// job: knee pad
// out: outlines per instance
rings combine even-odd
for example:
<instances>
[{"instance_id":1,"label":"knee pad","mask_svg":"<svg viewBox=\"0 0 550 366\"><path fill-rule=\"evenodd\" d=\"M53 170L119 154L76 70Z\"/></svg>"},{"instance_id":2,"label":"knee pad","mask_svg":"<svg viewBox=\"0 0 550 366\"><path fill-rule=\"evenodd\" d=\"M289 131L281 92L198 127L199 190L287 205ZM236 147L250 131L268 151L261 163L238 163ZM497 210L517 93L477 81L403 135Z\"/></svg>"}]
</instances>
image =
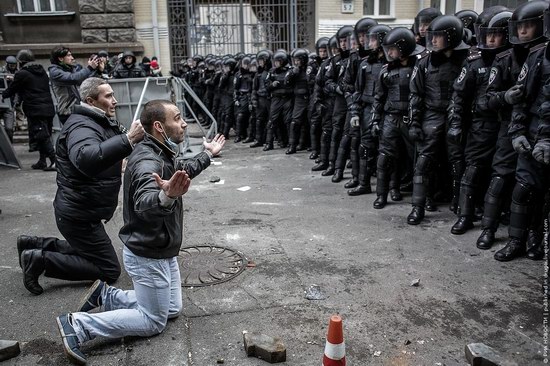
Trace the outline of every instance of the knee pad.
<instances>
[{"instance_id":1,"label":"knee pad","mask_svg":"<svg viewBox=\"0 0 550 366\"><path fill-rule=\"evenodd\" d=\"M430 157L423 155L419 155L417 159L416 166L416 171L415 175L424 175L428 173L432 168L433 164L432 165L432 160Z\"/></svg>"},{"instance_id":2,"label":"knee pad","mask_svg":"<svg viewBox=\"0 0 550 366\"><path fill-rule=\"evenodd\" d=\"M392 157L383 153L380 153L377 162L377 168L380 169L386 170L390 168L392 164Z\"/></svg>"},{"instance_id":3,"label":"knee pad","mask_svg":"<svg viewBox=\"0 0 550 366\"><path fill-rule=\"evenodd\" d=\"M462 177L462 184L471 185L473 185L479 173L479 168L476 166L467 166Z\"/></svg>"},{"instance_id":4,"label":"knee pad","mask_svg":"<svg viewBox=\"0 0 550 366\"><path fill-rule=\"evenodd\" d=\"M512 195L512 202L521 205L527 205L530 203L533 192L533 188L528 185L522 183L516 182Z\"/></svg>"}]
</instances>

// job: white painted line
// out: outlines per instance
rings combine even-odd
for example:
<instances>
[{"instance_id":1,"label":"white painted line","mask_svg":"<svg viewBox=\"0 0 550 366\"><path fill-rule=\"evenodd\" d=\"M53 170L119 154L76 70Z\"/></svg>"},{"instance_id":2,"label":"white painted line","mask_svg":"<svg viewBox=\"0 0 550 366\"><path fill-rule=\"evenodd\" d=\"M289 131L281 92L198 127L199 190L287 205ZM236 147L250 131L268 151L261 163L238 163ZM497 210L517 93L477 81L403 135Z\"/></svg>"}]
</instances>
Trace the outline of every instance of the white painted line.
<instances>
[{"instance_id":1,"label":"white painted line","mask_svg":"<svg viewBox=\"0 0 550 366\"><path fill-rule=\"evenodd\" d=\"M282 203L265 202L253 202L250 204L255 205L259 205L276 206L280 206L281 204Z\"/></svg>"},{"instance_id":2,"label":"white painted line","mask_svg":"<svg viewBox=\"0 0 550 366\"><path fill-rule=\"evenodd\" d=\"M214 183L214 184L218 184L221 185L225 184L225 180L221 180L219 181Z\"/></svg>"},{"instance_id":3,"label":"white painted line","mask_svg":"<svg viewBox=\"0 0 550 366\"><path fill-rule=\"evenodd\" d=\"M293 188L293 191L300 191L303 189L301 188Z\"/></svg>"},{"instance_id":4,"label":"white painted line","mask_svg":"<svg viewBox=\"0 0 550 366\"><path fill-rule=\"evenodd\" d=\"M238 190L242 192L244 192L249 190L252 188L249 186L244 186L237 189Z\"/></svg>"},{"instance_id":5,"label":"white painted line","mask_svg":"<svg viewBox=\"0 0 550 366\"><path fill-rule=\"evenodd\" d=\"M211 164L216 165L222 165L222 162L215 161L211 161Z\"/></svg>"}]
</instances>

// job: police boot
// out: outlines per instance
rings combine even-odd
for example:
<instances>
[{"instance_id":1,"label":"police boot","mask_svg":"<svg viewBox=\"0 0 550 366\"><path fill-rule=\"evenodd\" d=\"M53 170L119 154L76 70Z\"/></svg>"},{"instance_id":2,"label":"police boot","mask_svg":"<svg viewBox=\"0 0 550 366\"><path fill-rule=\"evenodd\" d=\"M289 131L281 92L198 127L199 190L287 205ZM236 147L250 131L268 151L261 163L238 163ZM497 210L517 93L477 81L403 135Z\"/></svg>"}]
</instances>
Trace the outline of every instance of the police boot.
<instances>
[{"instance_id":1,"label":"police boot","mask_svg":"<svg viewBox=\"0 0 550 366\"><path fill-rule=\"evenodd\" d=\"M45 268L44 260L42 254L42 249L31 249L29 250L25 250L22 252L20 260L22 265L24 286L30 292L35 295L40 295L43 291L43 289L38 282L39 276L44 272Z\"/></svg>"},{"instance_id":2,"label":"police boot","mask_svg":"<svg viewBox=\"0 0 550 366\"><path fill-rule=\"evenodd\" d=\"M495 240L495 230L494 230L490 228L485 228L482 232L477 240L476 245L477 248L483 250L487 250L491 248Z\"/></svg>"},{"instance_id":3,"label":"police boot","mask_svg":"<svg viewBox=\"0 0 550 366\"><path fill-rule=\"evenodd\" d=\"M334 172L334 174L331 180L333 183L337 183L342 181L343 179L343 170L341 169L335 169Z\"/></svg>"},{"instance_id":4,"label":"police boot","mask_svg":"<svg viewBox=\"0 0 550 366\"><path fill-rule=\"evenodd\" d=\"M528 233L527 242L527 249L526 258L533 260L540 260L544 258L544 248L542 244L543 240L542 235L539 230L534 229L530 229Z\"/></svg>"},{"instance_id":5,"label":"police boot","mask_svg":"<svg viewBox=\"0 0 550 366\"><path fill-rule=\"evenodd\" d=\"M423 207L419 206L413 206L411 213L408 215L407 219L407 223L410 225L416 225L420 224L423 219L425 214L424 209Z\"/></svg>"},{"instance_id":6,"label":"police boot","mask_svg":"<svg viewBox=\"0 0 550 366\"><path fill-rule=\"evenodd\" d=\"M330 162L329 161L327 169L320 174L323 176L329 176L334 174L335 172L335 166L334 162Z\"/></svg>"},{"instance_id":7,"label":"police boot","mask_svg":"<svg viewBox=\"0 0 550 366\"><path fill-rule=\"evenodd\" d=\"M393 188L391 189L390 190L390 196L391 200L396 202L398 201L402 201L403 198L401 193L399 189L397 188Z\"/></svg>"},{"instance_id":8,"label":"police boot","mask_svg":"<svg viewBox=\"0 0 550 366\"><path fill-rule=\"evenodd\" d=\"M248 137L242 142L245 143L250 143L254 142L254 138L252 137Z\"/></svg>"},{"instance_id":9,"label":"police boot","mask_svg":"<svg viewBox=\"0 0 550 366\"><path fill-rule=\"evenodd\" d=\"M37 170L42 170L46 168L47 167L46 158L45 156L41 154L38 161L35 164L31 165L32 169Z\"/></svg>"},{"instance_id":10,"label":"police boot","mask_svg":"<svg viewBox=\"0 0 550 366\"><path fill-rule=\"evenodd\" d=\"M387 204L387 194L379 194L376 199L373 203L373 208L376 209L383 209Z\"/></svg>"},{"instance_id":11,"label":"police boot","mask_svg":"<svg viewBox=\"0 0 550 366\"><path fill-rule=\"evenodd\" d=\"M518 257L522 256L525 252L525 245L519 238L511 237L505 247L495 253L494 258L499 261L510 261Z\"/></svg>"},{"instance_id":12,"label":"police boot","mask_svg":"<svg viewBox=\"0 0 550 366\"><path fill-rule=\"evenodd\" d=\"M358 184L355 188L349 190L347 195L354 196L373 193L371 188L370 179L371 173L367 165L366 159L361 159L359 163L359 167Z\"/></svg>"},{"instance_id":13,"label":"police boot","mask_svg":"<svg viewBox=\"0 0 550 366\"><path fill-rule=\"evenodd\" d=\"M297 150L296 146L293 144L291 144L289 148L286 150L285 154L289 155L291 154L295 154Z\"/></svg>"},{"instance_id":14,"label":"police boot","mask_svg":"<svg viewBox=\"0 0 550 366\"><path fill-rule=\"evenodd\" d=\"M272 141L271 143L266 143L263 148L263 151L267 151L275 149L274 148Z\"/></svg>"},{"instance_id":15,"label":"police boot","mask_svg":"<svg viewBox=\"0 0 550 366\"><path fill-rule=\"evenodd\" d=\"M435 203L434 199L431 197L426 197L425 208L426 211L433 212L437 211L437 206Z\"/></svg>"},{"instance_id":16,"label":"police boot","mask_svg":"<svg viewBox=\"0 0 550 366\"><path fill-rule=\"evenodd\" d=\"M353 176L352 179L347 182L344 186L344 188L349 189L357 187L359 185L359 181L358 176Z\"/></svg>"},{"instance_id":17,"label":"police boot","mask_svg":"<svg viewBox=\"0 0 550 366\"><path fill-rule=\"evenodd\" d=\"M458 218L457 222L453 225L451 229L451 233L455 235L461 235L467 232L468 230L473 228L473 223L471 219L467 217L463 216L462 216Z\"/></svg>"},{"instance_id":18,"label":"police boot","mask_svg":"<svg viewBox=\"0 0 550 366\"><path fill-rule=\"evenodd\" d=\"M318 152L314 151L311 151L313 152L309 155L309 159L313 160L318 158L319 156Z\"/></svg>"}]
</instances>

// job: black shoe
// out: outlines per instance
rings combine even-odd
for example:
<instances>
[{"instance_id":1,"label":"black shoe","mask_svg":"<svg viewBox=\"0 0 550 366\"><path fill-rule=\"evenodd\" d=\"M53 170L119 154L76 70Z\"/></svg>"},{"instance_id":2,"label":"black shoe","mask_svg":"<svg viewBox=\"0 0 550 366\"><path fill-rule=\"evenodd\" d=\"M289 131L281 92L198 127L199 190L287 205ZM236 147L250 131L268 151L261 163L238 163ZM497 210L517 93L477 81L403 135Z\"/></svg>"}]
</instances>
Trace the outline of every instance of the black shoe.
<instances>
[{"instance_id":1,"label":"black shoe","mask_svg":"<svg viewBox=\"0 0 550 366\"><path fill-rule=\"evenodd\" d=\"M316 159L320 156L319 155L318 153L314 151L315 152L313 152L309 155L309 159L314 160L312 159Z\"/></svg>"},{"instance_id":2,"label":"black shoe","mask_svg":"<svg viewBox=\"0 0 550 366\"><path fill-rule=\"evenodd\" d=\"M45 160L39 160L38 162L32 165L31 164L32 169L37 170L42 170L46 168L47 166L47 164Z\"/></svg>"},{"instance_id":3,"label":"black shoe","mask_svg":"<svg viewBox=\"0 0 550 366\"><path fill-rule=\"evenodd\" d=\"M416 225L420 224L424 217L425 213L423 208L419 206L413 206L412 212L408 215L407 219L407 223L410 225Z\"/></svg>"},{"instance_id":4,"label":"black shoe","mask_svg":"<svg viewBox=\"0 0 550 366\"><path fill-rule=\"evenodd\" d=\"M334 163L331 163L329 162L327 169L320 174L323 176L329 176L334 175L335 171Z\"/></svg>"},{"instance_id":5,"label":"black shoe","mask_svg":"<svg viewBox=\"0 0 550 366\"><path fill-rule=\"evenodd\" d=\"M93 284L88 290L82 298L76 312L88 312L96 308L101 306L103 303L102 298L102 294L103 290L109 287L109 285L103 281L97 279Z\"/></svg>"},{"instance_id":6,"label":"black shoe","mask_svg":"<svg viewBox=\"0 0 550 366\"><path fill-rule=\"evenodd\" d=\"M378 195L376 199L373 203L373 208L376 209L383 209L387 204L387 195L383 194L384 195Z\"/></svg>"},{"instance_id":7,"label":"black shoe","mask_svg":"<svg viewBox=\"0 0 550 366\"><path fill-rule=\"evenodd\" d=\"M487 250L491 248L495 240L495 233L493 230L489 229L484 229L481 234L477 240L476 244L477 248L483 250Z\"/></svg>"},{"instance_id":8,"label":"black shoe","mask_svg":"<svg viewBox=\"0 0 550 366\"><path fill-rule=\"evenodd\" d=\"M426 198L425 209L426 211L433 212L437 211L437 207L433 199L431 198Z\"/></svg>"},{"instance_id":9,"label":"black shoe","mask_svg":"<svg viewBox=\"0 0 550 366\"><path fill-rule=\"evenodd\" d=\"M401 192L396 188L390 190L390 196L391 200L396 202L398 201L402 201L403 198Z\"/></svg>"},{"instance_id":10,"label":"black shoe","mask_svg":"<svg viewBox=\"0 0 550 366\"><path fill-rule=\"evenodd\" d=\"M269 151L274 149L274 148L273 144L268 144L270 143L266 144L265 143L263 150L264 151Z\"/></svg>"},{"instance_id":11,"label":"black shoe","mask_svg":"<svg viewBox=\"0 0 550 366\"><path fill-rule=\"evenodd\" d=\"M289 155L291 154L295 154L296 152L296 147L290 146L292 147L289 147L285 153L285 154Z\"/></svg>"},{"instance_id":12,"label":"black shoe","mask_svg":"<svg viewBox=\"0 0 550 366\"><path fill-rule=\"evenodd\" d=\"M316 165L317 164L321 162L321 158L319 157L318 156L315 160Z\"/></svg>"},{"instance_id":13,"label":"black shoe","mask_svg":"<svg viewBox=\"0 0 550 366\"><path fill-rule=\"evenodd\" d=\"M525 252L525 246L518 238L510 237L509 241L505 247L495 253L494 258L499 261L510 261L518 257L522 256Z\"/></svg>"},{"instance_id":14,"label":"black shoe","mask_svg":"<svg viewBox=\"0 0 550 366\"><path fill-rule=\"evenodd\" d=\"M249 137L247 138L242 142L245 143L250 143L254 142L254 138Z\"/></svg>"},{"instance_id":15,"label":"black shoe","mask_svg":"<svg viewBox=\"0 0 550 366\"><path fill-rule=\"evenodd\" d=\"M348 190L347 194L350 196L355 196L372 193L372 190L370 185L358 185L358 186L352 189Z\"/></svg>"},{"instance_id":16,"label":"black shoe","mask_svg":"<svg viewBox=\"0 0 550 366\"><path fill-rule=\"evenodd\" d=\"M453 225L451 229L451 233L455 235L461 235L467 232L468 230L473 228L473 223L471 219L467 217L459 217L458 221Z\"/></svg>"},{"instance_id":17,"label":"black shoe","mask_svg":"<svg viewBox=\"0 0 550 366\"><path fill-rule=\"evenodd\" d=\"M30 292L35 295L39 295L43 293L43 288L39 285L38 280L39 276L44 272L44 261L42 257L42 250L38 249L33 249L29 250L24 250L21 255L21 260L24 279L24 285L26 289Z\"/></svg>"},{"instance_id":18,"label":"black shoe","mask_svg":"<svg viewBox=\"0 0 550 366\"><path fill-rule=\"evenodd\" d=\"M343 170L341 169L335 169L334 174L331 180L334 183L338 183L342 181L343 179Z\"/></svg>"},{"instance_id":19,"label":"black shoe","mask_svg":"<svg viewBox=\"0 0 550 366\"><path fill-rule=\"evenodd\" d=\"M544 249L542 243L543 238L541 234L536 230L529 230L528 234L527 243L527 249L526 258L533 260L540 260L544 258Z\"/></svg>"},{"instance_id":20,"label":"black shoe","mask_svg":"<svg viewBox=\"0 0 550 366\"><path fill-rule=\"evenodd\" d=\"M359 184L358 178L355 177L350 180L344 185L344 188L349 189L351 189L357 187Z\"/></svg>"},{"instance_id":21,"label":"black shoe","mask_svg":"<svg viewBox=\"0 0 550 366\"><path fill-rule=\"evenodd\" d=\"M313 166L311 170L314 171L323 171L327 169L329 165L328 164L327 162L323 162L321 161L314 166Z\"/></svg>"},{"instance_id":22,"label":"black shoe","mask_svg":"<svg viewBox=\"0 0 550 366\"><path fill-rule=\"evenodd\" d=\"M251 147L249 148L254 148L261 147L264 145L260 142L257 141L255 142L249 146Z\"/></svg>"},{"instance_id":23,"label":"black shoe","mask_svg":"<svg viewBox=\"0 0 550 366\"><path fill-rule=\"evenodd\" d=\"M57 317L56 322L57 320L58 329L62 339L62 343L64 348L65 353L70 360L72 362L79 365L86 365L86 360L85 355L81 352L80 347L79 341L74 328L70 321L70 314L66 314L61 316Z\"/></svg>"},{"instance_id":24,"label":"black shoe","mask_svg":"<svg viewBox=\"0 0 550 366\"><path fill-rule=\"evenodd\" d=\"M36 236L32 236L20 235L17 239L17 247L20 267L22 268L21 257L22 252L26 250L33 249L41 249L42 247L42 240Z\"/></svg>"}]
</instances>

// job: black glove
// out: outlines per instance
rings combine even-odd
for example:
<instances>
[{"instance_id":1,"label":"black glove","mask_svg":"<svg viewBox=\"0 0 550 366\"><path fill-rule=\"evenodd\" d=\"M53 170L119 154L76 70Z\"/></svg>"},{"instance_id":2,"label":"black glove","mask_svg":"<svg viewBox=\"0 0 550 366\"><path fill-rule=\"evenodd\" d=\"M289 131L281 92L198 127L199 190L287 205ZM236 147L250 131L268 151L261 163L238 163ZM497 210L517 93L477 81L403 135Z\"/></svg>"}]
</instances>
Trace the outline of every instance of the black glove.
<instances>
[{"instance_id":1,"label":"black glove","mask_svg":"<svg viewBox=\"0 0 550 366\"><path fill-rule=\"evenodd\" d=\"M410 128L409 126L409 135L410 139L414 142L422 141L424 139L424 135L422 129L419 127L415 126L411 126Z\"/></svg>"},{"instance_id":2,"label":"black glove","mask_svg":"<svg viewBox=\"0 0 550 366\"><path fill-rule=\"evenodd\" d=\"M373 121L371 125L371 133L373 137L378 137L380 134L380 129L378 121Z\"/></svg>"},{"instance_id":3,"label":"black glove","mask_svg":"<svg viewBox=\"0 0 550 366\"><path fill-rule=\"evenodd\" d=\"M350 120L350 126L353 127L359 127L360 125L360 120L359 116L352 116Z\"/></svg>"},{"instance_id":4,"label":"black glove","mask_svg":"<svg viewBox=\"0 0 550 366\"><path fill-rule=\"evenodd\" d=\"M459 127L450 127L447 133L447 137L450 141L455 142L460 142L460 141L462 137L462 129Z\"/></svg>"},{"instance_id":5,"label":"black glove","mask_svg":"<svg viewBox=\"0 0 550 366\"><path fill-rule=\"evenodd\" d=\"M280 82L276 80L272 82L272 86L274 87L278 87L280 84Z\"/></svg>"},{"instance_id":6,"label":"black glove","mask_svg":"<svg viewBox=\"0 0 550 366\"><path fill-rule=\"evenodd\" d=\"M254 110L254 106L250 103L248 106L249 111L252 112Z\"/></svg>"},{"instance_id":7,"label":"black glove","mask_svg":"<svg viewBox=\"0 0 550 366\"><path fill-rule=\"evenodd\" d=\"M515 151L519 154L526 154L531 152L532 148L529 142L525 136L521 135L518 136L512 139L512 145Z\"/></svg>"},{"instance_id":8,"label":"black glove","mask_svg":"<svg viewBox=\"0 0 550 366\"><path fill-rule=\"evenodd\" d=\"M511 105L517 104L517 103L521 101L523 90L522 86L518 85L513 85L509 90L505 92L504 98L506 102L507 103Z\"/></svg>"},{"instance_id":9,"label":"black glove","mask_svg":"<svg viewBox=\"0 0 550 366\"><path fill-rule=\"evenodd\" d=\"M534 159L541 163L548 165L550 165L550 139L545 139L543 140L539 140L535 145L533 149L532 156L533 154Z\"/></svg>"}]
</instances>

